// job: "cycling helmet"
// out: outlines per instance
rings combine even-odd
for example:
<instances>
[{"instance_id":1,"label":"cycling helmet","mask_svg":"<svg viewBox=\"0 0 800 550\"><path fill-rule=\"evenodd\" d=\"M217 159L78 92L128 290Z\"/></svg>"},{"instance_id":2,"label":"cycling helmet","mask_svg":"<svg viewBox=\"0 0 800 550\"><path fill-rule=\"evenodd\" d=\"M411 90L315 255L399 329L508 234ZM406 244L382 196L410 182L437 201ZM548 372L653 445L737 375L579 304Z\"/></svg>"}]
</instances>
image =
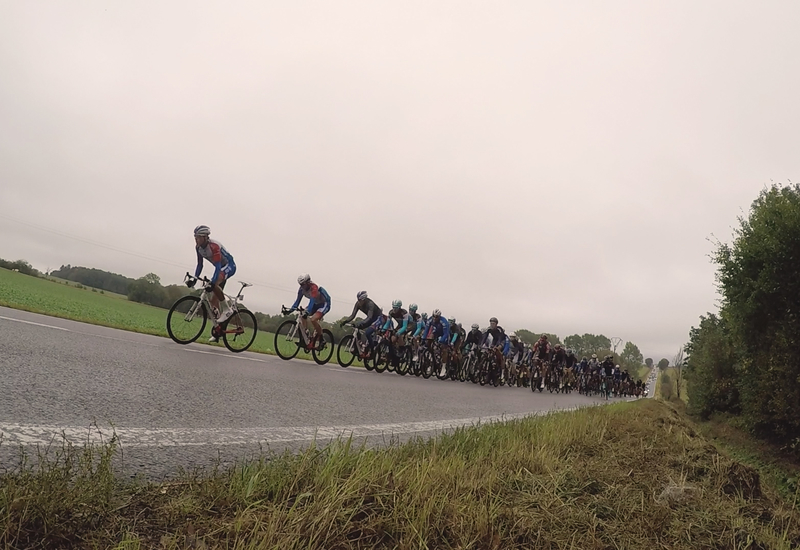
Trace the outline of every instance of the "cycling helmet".
<instances>
[{"instance_id":1,"label":"cycling helmet","mask_svg":"<svg viewBox=\"0 0 800 550\"><path fill-rule=\"evenodd\" d=\"M194 236L206 236L206 237L210 235L210 230L208 226L204 225L198 225L194 230Z\"/></svg>"},{"instance_id":2,"label":"cycling helmet","mask_svg":"<svg viewBox=\"0 0 800 550\"><path fill-rule=\"evenodd\" d=\"M433 316L431 317L440 317L441 315L441 311L438 309L434 309L431 315Z\"/></svg>"},{"instance_id":3,"label":"cycling helmet","mask_svg":"<svg viewBox=\"0 0 800 550\"><path fill-rule=\"evenodd\" d=\"M571 349L567 349L567 354L570 355L574 355L574 351Z\"/></svg>"},{"instance_id":4,"label":"cycling helmet","mask_svg":"<svg viewBox=\"0 0 800 550\"><path fill-rule=\"evenodd\" d=\"M368 292L363 290L357 293L357 300L360 301L364 300L368 298Z\"/></svg>"},{"instance_id":5,"label":"cycling helmet","mask_svg":"<svg viewBox=\"0 0 800 550\"><path fill-rule=\"evenodd\" d=\"M455 325L456 323L456 319L453 317L448 319L448 323L451 325Z\"/></svg>"},{"instance_id":6,"label":"cycling helmet","mask_svg":"<svg viewBox=\"0 0 800 550\"><path fill-rule=\"evenodd\" d=\"M471 327L472 330L479 330L480 327L479 326L477 323L473 323Z\"/></svg>"},{"instance_id":7,"label":"cycling helmet","mask_svg":"<svg viewBox=\"0 0 800 550\"><path fill-rule=\"evenodd\" d=\"M417 304L413 303L409 306L409 312L416 312L418 308Z\"/></svg>"},{"instance_id":8,"label":"cycling helmet","mask_svg":"<svg viewBox=\"0 0 800 550\"><path fill-rule=\"evenodd\" d=\"M515 332L511 332L509 335L510 338L515 339L517 338L517 336Z\"/></svg>"},{"instance_id":9,"label":"cycling helmet","mask_svg":"<svg viewBox=\"0 0 800 550\"><path fill-rule=\"evenodd\" d=\"M559 350L562 349L562 345L560 344L556 344L555 347L555 349Z\"/></svg>"},{"instance_id":10,"label":"cycling helmet","mask_svg":"<svg viewBox=\"0 0 800 550\"><path fill-rule=\"evenodd\" d=\"M310 275L308 274L301 274L297 279L298 284L302 285L307 283L311 281Z\"/></svg>"},{"instance_id":11,"label":"cycling helmet","mask_svg":"<svg viewBox=\"0 0 800 550\"><path fill-rule=\"evenodd\" d=\"M428 314L424 312L421 314L421 318L424 320L426 320L428 318Z\"/></svg>"},{"instance_id":12,"label":"cycling helmet","mask_svg":"<svg viewBox=\"0 0 800 550\"><path fill-rule=\"evenodd\" d=\"M402 301L400 300L394 300L392 303L392 307L396 309L402 307Z\"/></svg>"},{"instance_id":13,"label":"cycling helmet","mask_svg":"<svg viewBox=\"0 0 800 550\"><path fill-rule=\"evenodd\" d=\"M597 359L597 355L596 354L592 354L591 358L593 359Z\"/></svg>"},{"instance_id":14,"label":"cycling helmet","mask_svg":"<svg viewBox=\"0 0 800 550\"><path fill-rule=\"evenodd\" d=\"M491 317L489 321L491 323L498 323L498 319L495 317Z\"/></svg>"}]
</instances>

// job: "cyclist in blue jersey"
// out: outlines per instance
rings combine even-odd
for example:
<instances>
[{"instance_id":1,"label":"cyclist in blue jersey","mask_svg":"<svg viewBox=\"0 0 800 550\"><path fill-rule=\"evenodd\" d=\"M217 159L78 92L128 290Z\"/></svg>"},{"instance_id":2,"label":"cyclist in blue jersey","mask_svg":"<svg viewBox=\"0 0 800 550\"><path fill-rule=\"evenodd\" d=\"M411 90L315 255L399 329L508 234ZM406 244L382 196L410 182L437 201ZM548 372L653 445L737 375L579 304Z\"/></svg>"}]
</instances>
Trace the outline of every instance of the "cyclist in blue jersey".
<instances>
[{"instance_id":1,"label":"cyclist in blue jersey","mask_svg":"<svg viewBox=\"0 0 800 550\"><path fill-rule=\"evenodd\" d=\"M310 337L309 348L315 347L317 337L323 344L322 333L320 322L326 313L330 310L331 304L331 298L325 289L311 281L310 275L306 274L301 274L297 280L299 287L296 300L287 313L295 311L298 307L302 298L307 297L309 301L306 311L314 328L314 334ZM308 333L307 320L304 316L300 320L304 330Z\"/></svg>"},{"instance_id":2,"label":"cyclist in blue jersey","mask_svg":"<svg viewBox=\"0 0 800 550\"><path fill-rule=\"evenodd\" d=\"M439 309L434 309L424 329L422 337L424 339L431 339L438 338L439 342L443 344L447 344L450 336L450 327L447 319L443 317Z\"/></svg>"},{"instance_id":3,"label":"cyclist in blue jersey","mask_svg":"<svg viewBox=\"0 0 800 550\"><path fill-rule=\"evenodd\" d=\"M210 239L210 227L203 225L199 225L194 230L194 237L196 246L197 264L195 272L195 279L187 281L187 286L193 287L202 272L205 259L214 266L214 271L207 289L213 292L210 301L212 308L212 313L220 324L229 318L233 313L226 303L223 291L226 282L236 271L236 266L233 257L220 242ZM212 333L209 342L218 342L220 338ZM220 312L220 304L222 304L222 312Z\"/></svg>"}]
</instances>

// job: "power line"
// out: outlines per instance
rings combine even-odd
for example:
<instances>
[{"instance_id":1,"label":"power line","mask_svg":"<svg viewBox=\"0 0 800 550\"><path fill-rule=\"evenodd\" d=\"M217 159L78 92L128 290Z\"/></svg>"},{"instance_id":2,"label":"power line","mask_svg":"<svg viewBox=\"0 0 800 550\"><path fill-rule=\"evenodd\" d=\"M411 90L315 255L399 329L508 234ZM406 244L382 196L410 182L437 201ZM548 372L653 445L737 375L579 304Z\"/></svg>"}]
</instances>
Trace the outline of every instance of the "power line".
<instances>
[{"instance_id":1,"label":"power line","mask_svg":"<svg viewBox=\"0 0 800 550\"><path fill-rule=\"evenodd\" d=\"M185 269L185 264L180 264L164 259L135 252L128 249L119 248L109 244L79 236L45 226L18 219L0 212L0 217L4 218L13 222L30 227L66 238L114 251L119 253L148 260L183 269ZM256 286L282 291L292 294L297 293L295 289L251 279L247 281ZM331 300L338 303L347 304L351 303L340 300Z\"/></svg>"}]
</instances>

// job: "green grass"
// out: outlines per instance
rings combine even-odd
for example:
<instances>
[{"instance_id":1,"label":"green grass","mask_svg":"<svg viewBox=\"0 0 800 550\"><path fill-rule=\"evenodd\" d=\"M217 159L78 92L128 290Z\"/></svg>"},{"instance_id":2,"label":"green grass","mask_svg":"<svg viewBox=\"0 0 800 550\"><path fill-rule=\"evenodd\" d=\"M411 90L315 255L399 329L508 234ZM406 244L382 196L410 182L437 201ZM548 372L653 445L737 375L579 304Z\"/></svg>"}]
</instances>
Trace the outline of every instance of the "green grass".
<instances>
[{"instance_id":1,"label":"green grass","mask_svg":"<svg viewBox=\"0 0 800 550\"><path fill-rule=\"evenodd\" d=\"M125 297L111 293L100 294L87 288L81 289L76 287L74 283L65 284L61 281L33 277L4 269L0 269L0 306L7 307L109 327L153 335L168 337L166 329L167 310L135 302L128 301ZM259 331L250 351L274 354L274 334ZM204 334L197 342L204 342L210 335L210 322ZM297 358L310 358L310 355L300 352Z\"/></svg>"},{"instance_id":2,"label":"green grass","mask_svg":"<svg viewBox=\"0 0 800 550\"><path fill-rule=\"evenodd\" d=\"M564 548L587 549L614 548L790 548L800 546L800 512L766 484L760 484L756 471L721 454L672 406L652 400L641 401L457 430L454 434L375 449L354 446L351 441L340 441L326 447L311 446L298 454L270 455L232 467L158 484L122 481L113 471L113 445L99 448L71 448L0 475L0 545L5 547L188 548L461 548L465 549Z\"/></svg>"}]
</instances>

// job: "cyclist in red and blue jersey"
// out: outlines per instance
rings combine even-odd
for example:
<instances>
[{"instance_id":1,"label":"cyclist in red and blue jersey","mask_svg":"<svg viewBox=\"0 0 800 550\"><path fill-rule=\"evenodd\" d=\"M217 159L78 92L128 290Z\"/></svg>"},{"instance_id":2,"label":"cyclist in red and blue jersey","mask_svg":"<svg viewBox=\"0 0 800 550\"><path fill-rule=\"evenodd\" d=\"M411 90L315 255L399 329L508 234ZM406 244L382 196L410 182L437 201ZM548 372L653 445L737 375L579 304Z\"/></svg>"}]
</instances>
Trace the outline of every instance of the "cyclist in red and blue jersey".
<instances>
[{"instance_id":1,"label":"cyclist in red and blue jersey","mask_svg":"<svg viewBox=\"0 0 800 550\"><path fill-rule=\"evenodd\" d=\"M320 322L326 313L330 310L331 304L331 299L326 290L311 281L310 275L306 274L302 274L297 279L299 286L297 297L295 302L290 308L289 313L297 309L303 297L309 298L309 302L306 311L315 330L309 342L309 346L314 348L318 336L321 340L322 330ZM307 319L302 316L300 320L307 334Z\"/></svg>"},{"instance_id":2,"label":"cyclist in red and blue jersey","mask_svg":"<svg viewBox=\"0 0 800 550\"><path fill-rule=\"evenodd\" d=\"M195 279L200 276L204 265L204 259L213 265L215 269L208 286L212 293L210 300L214 315L221 324L232 315L233 311L227 306L223 291L226 282L236 271L236 266L233 257L220 242L210 239L210 227L203 225L199 225L194 230L194 236L196 245L197 265L195 273ZM190 280L187 285L192 288L197 280ZM212 335L210 340L215 342L219 339ZM218 310L222 303L223 311Z\"/></svg>"}]
</instances>

